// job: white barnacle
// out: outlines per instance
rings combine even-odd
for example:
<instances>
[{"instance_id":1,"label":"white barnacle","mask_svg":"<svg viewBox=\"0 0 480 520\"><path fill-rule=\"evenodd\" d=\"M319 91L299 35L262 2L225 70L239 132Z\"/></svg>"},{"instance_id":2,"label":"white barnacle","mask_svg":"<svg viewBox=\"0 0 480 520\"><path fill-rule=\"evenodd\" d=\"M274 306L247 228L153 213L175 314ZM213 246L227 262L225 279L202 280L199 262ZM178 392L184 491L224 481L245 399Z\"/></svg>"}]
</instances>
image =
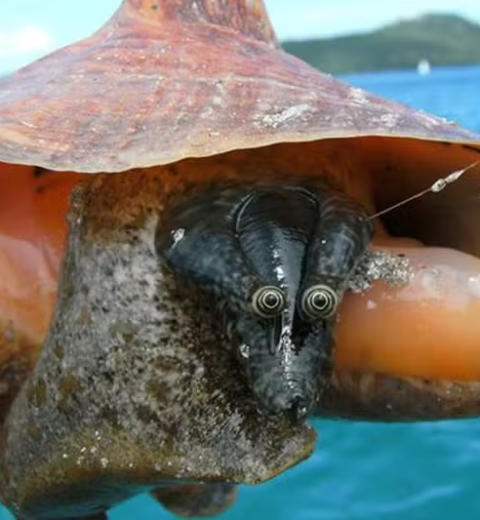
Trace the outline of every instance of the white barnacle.
<instances>
[{"instance_id":1,"label":"white barnacle","mask_svg":"<svg viewBox=\"0 0 480 520\"><path fill-rule=\"evenodd\" d=\"M250 358L249 357L250 348L247 344L243 343L239 346L239 351L242 357L246 359Z\"/></svg>"},{"instance_id":2,"label":"white barnacle","mask_svg":"<svg viewBox=\"0 0 480 520\"><path fill-rule=\"evenodd\" d=\"M379 120L381 124L388 128L393 128L396 124L398 119L398 115L396 113L390 112L391 113L386 113L380 116Z\"/></svg>"},{"instance_id":3,"label":"white barnacle","mask_svg":"<svg viewBox=\"0 0 480 520\"><path fill-rule=\"evenodd\" d=\"M355 87L352 87L349 92L350 99L355 103L360 105L364 105L368 100L366 92L363 89Z\"/></svg>"},{"instance_id":4,"label":"white barnacle","mask_svg":"<svg viewBox=\"0 0 480 520\"><path fill-rule=\"evenodd\" d=\"M175 246L184 238L185 234L185 229L183 228L177 228L179 229L172 230L171 233L174 243L173 246Z\"/></svg>"},{"instance_id":5,"label":"white barnacle","mask_svg":"<svg viewBox=\"0 0 480 520\"><path fill-rule=\"evenodd\" d=\"M406 258L393 252L369 250L363 256L357 265L347 284L347 288L354 293L358 293L363 292L371 288L373 282L381 280L393 287L400 287L409 283L413 276L413 272L409 260Z\"/></svg>"},{"instance_id":6,"label":"white barnacle","mask_svg":"<svg viewBox=\"0 0 480 520\"><path fill-rule=\"evenodd\" d=\"M310 106L307 104L300 104L289 107L277 112L270 113L264 114L257 122L257 126L259 122L263 126L272 128L276 128L284 124L293 119L297 119L310 109Z\"/></svg>"}]
</instances>

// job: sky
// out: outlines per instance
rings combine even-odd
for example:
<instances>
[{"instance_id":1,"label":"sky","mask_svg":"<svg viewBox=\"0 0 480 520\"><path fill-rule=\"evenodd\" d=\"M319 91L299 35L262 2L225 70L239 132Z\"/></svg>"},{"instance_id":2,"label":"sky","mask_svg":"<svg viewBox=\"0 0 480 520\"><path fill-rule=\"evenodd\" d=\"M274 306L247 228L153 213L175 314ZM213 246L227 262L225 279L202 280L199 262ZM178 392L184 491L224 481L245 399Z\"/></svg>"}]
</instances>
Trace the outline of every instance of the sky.
<instances>
[{"instance_id":1,"label":"sky","mask_svg":"<svg viewBox=\"0 0 480 520\"><path fill-rule=\"evenodd\" d=\"M480 0L272 0L264 0L275 28L280 39L287 39L315 37L324 37L369 31L400 19L407 19L431 12L460 14L480 24ZM122 0L0 0L0 74L8 73L57 48L88 35L105 22L119 5Z\"/></svg>"}]
</instances>

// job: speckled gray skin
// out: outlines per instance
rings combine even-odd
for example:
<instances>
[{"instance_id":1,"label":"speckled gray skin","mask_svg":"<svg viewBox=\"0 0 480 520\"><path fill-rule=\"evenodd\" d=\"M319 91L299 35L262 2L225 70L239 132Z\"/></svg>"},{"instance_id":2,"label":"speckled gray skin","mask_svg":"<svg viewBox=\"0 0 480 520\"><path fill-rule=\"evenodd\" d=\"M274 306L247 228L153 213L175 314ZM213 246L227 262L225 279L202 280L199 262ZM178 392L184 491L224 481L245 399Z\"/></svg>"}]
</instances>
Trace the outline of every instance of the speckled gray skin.
<instances>
[{"instance_id":1,"label":"speckled gray skin","mask_svg":"<svg viewBox=\"0 0 480 520\"><path fill-rule=\"evenodd\" d=\"M1 488L2 500L19 517L31 519L74 518L99 513L133 495L162 486L200 482L257 483L272 477L311 454L315 436L308 425L294 426L286 421L269 419L257 411L243 375L226 345L227 341L197 296L189 290L188 297L163 273L155 251L154 238L165 194L160 180L151 174L137 177L120 174L95 178L75 194L70 218L71 230L55 318L36 368L13 405L2 433Z\"/></svg>"},{"instance_id":2,"label":"speckled gray skin","mask_svg":"<svg viewBox=\"0 0 480 520\"><path fill-rule=\"evenodd\" d=\"M302 294L316 284L328 284L341 301L350 274L365 251L373 233L373 227L362 207L344 195L316 187L279 184L274 187L257 183L224 188L211 189L170 209L158 230L156 243L159 253L175 276L191 287L204 289L206 302L213 297L226 331L246 369L250 385L261 409L272 415L284 415L294 421L304 419L314 405L319 387L317 383L319 373L328 378L331 371L335 311L328 319L306 317L301 308ZM273 316L259 315L253 302L254 293L264 286L277 288L284 297L285 307Z\"/></svg>"}]
</instances>

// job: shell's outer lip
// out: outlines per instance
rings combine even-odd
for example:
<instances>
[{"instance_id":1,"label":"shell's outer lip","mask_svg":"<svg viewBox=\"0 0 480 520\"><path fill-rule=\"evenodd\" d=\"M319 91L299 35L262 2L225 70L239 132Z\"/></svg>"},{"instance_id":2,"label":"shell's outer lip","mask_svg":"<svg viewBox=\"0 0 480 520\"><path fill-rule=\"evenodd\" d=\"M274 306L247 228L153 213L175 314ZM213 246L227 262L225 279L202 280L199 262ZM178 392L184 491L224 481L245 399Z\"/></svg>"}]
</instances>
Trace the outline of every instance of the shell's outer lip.
<instances>
[{"instance_id":1,"label":"shell's outer lip","mask_svg":"<svg viewBox=\"0 0 480 520\"><path fill-rule=\"evenodd\" d=\"M250 483L255 484L259 484L265 482L272 479L297 465L306 460L314 453L316 442L316 435L315 431L311 426L307 425L310 430L311 434L310 436L311 442L305 445L304 449L296 454L296 460L292 460L284 465L279 470L263 476L261 480L255 480Z\"/></svg>"},{"instance_id":2,"label":"shell's outer lip","mask_svg":"<svg viewBox=\"0 0 480 520\"><path fill-rule=\"evenodd\" d=\"M0 161L18 164L33 164L56 170L91 173L124 171L130 169L169 164L188 158L208 157L236 150L258 148L280 143L295 143L366 136L405 138L465 144L480 152L480 137L442 119L378 97L324 74L291 56L260 42L229 33L212 25L168 23L154 30L139 31L113 23L103 29L103 39L98 35L54 53L3 81L0 86ZM179 95L179 84L184 80L189 96ZM212 61L212 41L217 55ZM126 76L121 73L127 68L131 71ZM105 89L114 83L117 89Z\"/></svg>"}]
</instances>

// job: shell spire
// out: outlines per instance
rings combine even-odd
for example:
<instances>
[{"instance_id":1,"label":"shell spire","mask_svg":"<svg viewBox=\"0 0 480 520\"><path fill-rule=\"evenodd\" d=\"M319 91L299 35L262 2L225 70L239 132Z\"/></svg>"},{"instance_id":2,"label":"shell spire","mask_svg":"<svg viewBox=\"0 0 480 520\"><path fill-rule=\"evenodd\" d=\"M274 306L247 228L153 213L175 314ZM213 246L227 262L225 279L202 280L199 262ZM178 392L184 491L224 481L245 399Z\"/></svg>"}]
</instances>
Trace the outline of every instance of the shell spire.
<instances>
[{"instance_id":1,"label":"shell spire","mask_svg":"<svg viewBox=\"0 0 480 520\"><path fill-rule=\"evenodd\" d=\"M162 25L171 21L196 24L205 23L232 29L250 38L267 43L275 47L279 45L262 0L128 0L124 0L117 14L118 19L123 23L138 23L151 25L155 24Z\"/></svg>"}]
</instances>

